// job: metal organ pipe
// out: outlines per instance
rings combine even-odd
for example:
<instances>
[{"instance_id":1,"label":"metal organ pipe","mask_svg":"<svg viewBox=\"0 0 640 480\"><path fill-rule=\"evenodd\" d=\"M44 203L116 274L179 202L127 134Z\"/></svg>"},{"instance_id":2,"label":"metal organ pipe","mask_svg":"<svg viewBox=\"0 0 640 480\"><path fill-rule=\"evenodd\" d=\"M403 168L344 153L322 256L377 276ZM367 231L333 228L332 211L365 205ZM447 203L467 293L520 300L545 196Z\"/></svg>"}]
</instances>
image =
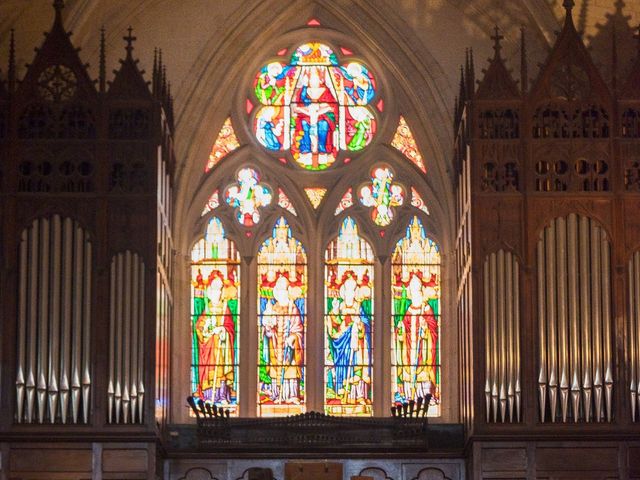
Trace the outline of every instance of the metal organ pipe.
<instances>
[{"instance_id":1,"label":"metal organ pipe","mask_svg":"<svg viewBox=\"0 0 640 480\"><path fill-rule=\"evenodd\" d=\"M40 262L38 276L39 282L38 321L39 327L37 361L37 387L36 385L37 397L38 423L44 423L46 410L47 390L47 377L49 328L49 253L49 221L43 218L41 221L40 258Z\"/></svg>"},{"instance_id":2,"label":"metal organ pipe","mask_svg":"<svg viewBox=\"0 0 640 480\"><path fill-rule=\"evenodd\" d=\"M589 224L589 218L580 216L579 231L580 296L579 296L581 307L581 339L582 367L583 377L582 386L584 406L584 418L588 423L591 419L592 388L591 365L592 348L591 339L591 326L589 321L591 314L589 298L590 294L589 285L589 235L590 231Z\"/></svg>"},{"instance_id":3,"label":"metal organ pipe","mask_svg":"<svg viewBox=\"0 0 640 480\"><path fill-rule=\"evenodd\" d=\"M599 423L602 418L602 393L603 388L602 359L602 330L601 307L601 279L602 277L600 257L600 229L592 223L591 228L591 265L592 269L591 280L591 286L592 314L593 320L592 324L593 346L593 379L595 410L595 418Z\"/></svg>"},{"instance_id":4,"label":"metal organ pipe","mask_svg":"<svg viewBox=\"0 0 640 480\"><path fill-rule=\"evenodd\" d=\"M578 274L577 247L578 249L578 229L577 216L574 214L569 214L567 223L568 231L567 245L568 255L568 288L569 292L568 299L570 347L571 405L574 421L578 421L578 413L580 410L581 390L580 385L580 329L578 305L579 305Z\"/></svg>"},{"instance_id":5,"label":"metal organ pipe","mask_svg":"<svg viewBox=\"0 0 640 480\"><path fill-rule=\"evenodd\" d=\"M558 336L559 375L560 387L560 402L562 421L567 422L569 389L569 358L567 327L567 254L566 231L566 220L559 217L556 221L557 238L556 236L557 272Z\"/></svg>"},{"instance_id":6,"label":"metal organ pipe","mask_svg":"<svg viewBox=\"0 0 640 480\"><path fill-rule=\"evenodd\" d=\"M110 320L109 327L109 348L107 400L108 408L108 422L112 424L114 420L115 370L115 319L116 311L115 313L116 298L115 294L116 290L116 260L114 257L111 262L110 277L110 309L109 316Z\"/></svg>"},{"instance_id":7,"label":"metal organ pipe","mask_svg":"<svg viewBox=\"0 0 640 480\"><path fill-rule=\"evenodd\" d=\"M483 275L484 283L484 314L486 362L485 397L488 422L512 422L520 420L520 375L519 310L519 275L518 264L512 253L501 250L490 254L485 258Z\"/></svg>"},{"instance_id":8,"label":"metal organ pipe","mask_svg":"<svg viewBox=\"0 0 640 480\"><path fill-rule=\"evenodd\" d=\"M556 418L558 378L557 377L557 350L555 347L557 343L556 318L557 309L556 284L555 234L556 234L555 224L553 224L545 230L546 275L547 301L546 305L547 313L547 334L548 344L547 348L548 354L548 369L549 375L548 384L551 421L555 422Z\"/></svg>"},{"instance_id":9,"label":"metal organ pipe","mask_svg":"<svg viewBox=\"0 0 640 480\"><path fill-rule=\"evenodd\" d=\"M491 397L492 387L491 383L492 379L492 362L491 339L492 332L490 328L490 300L491 290L487 287L489 284L489 268L490 264L488 258L486 258L484 264L483 278L484 292L484 317L485 339L485 393L486 415L487 421L490 422L492 417L491 412Z\"/></svg>"},{"instance_id":10,"label":"metal organ pipe","mask_svg":"<svg viewBox=\"0 0 640 480\"><path fill-rule=\"evenodd\" d=\"M513 261L514 273L513 281L514 291L513 299L514 301L513 316L514 314L513 331L514 365L513 370L515 378L515 387L514 385L515 396L516 421L520 423L521 417L521 392L520 369L520 325L519 276L519 264L514 257Z\"/></svg>"},{"instance_id":11,"label":"metal organ pipe","mask_svg":"<svg viewBox=\"0 0 640 480\"><path fill-rule=\"evenodd\" d=\"M542 422L545 422L547 393L547 375L546 348L547 344L546 335L546 326L545 305L546 301L545 290L545 256L544 241L542 237L537 244L537 274L538 280L537 284L538 310L539 359L539 369L538 384L540 404L540 417Z\"/></svg>"},{"instance_id":12,"label":"metal organ pipe","mask_svg":"<svg viewBox=\"0 0 640 480\"><path fill-rule=\"evenodd\" d=\"M59 393L58 383L60 348L59 349L60 337L60 308L61 286L61 222L59 216L55 216L52 220L53 230L52 255L52 270L51 274L52 284L52 304L51 313L50 350L48 369L49 370L48 389L49 418L52 424L55 420L57 409Z\"/></svg>"},{"instance_id":13,"label":"metal organ pipe","mask_svg":"<svg viewBox=\"0 0 640 480\"><path fill-rule=\"evenodd\" d=\"M605 398L606 422L612 422L613 380L613 369L611 327L611 280L610 257L610 246L605 235L602 235L601 242L602 274L602 304L603 326L603 344L604 366Z\"/></svg>"},{"instance_id":14,"label":"metal organ pipe","mask_svg":"<svg viewBox=\"0 0 640 480\"><path fill-rule=\"evenodd\" d=\"M92 267L92 247L90 242L85 245L85 256L84 295L84 306L82 328L83 343L82 350L82 395L83 417L84 424L89 422L91 378L90 371L90 341L91 297Z\"/></svg>"},{"instance_id":15,"label":"metal organ pipe","mask_svg":"<svg viewBox=\"0 0 640 480\"><path fill-rule=\"evenodd\" d=\"M629 329L631 366L630 393L632 421L637 422L640 416L640 252L635 252L629 263L629 280L630 324Z\"/></svg>"},{"instance_id":16,"label":"metal organ pipe","mask_svg":"<svg viewBox=\"0 0 640 480\"><path fill-rule=\"evenodd\" d=\"M29 256L30 261L29 278L29 322L27 346L28 357L27 378L27 415L26 422L31 424L34 420L35 400L36 378L36 370L37 331L38 321L36 305L37 301L38 255L39 245L39 223L36 219L33 223L30 234L31 236Z\"/></svg>"},{"instance_id":17,"label":"metal organ pipe","mask_svg":"<svg viewBox=\"0 0 640 480\"><path fill-rule=\"evenodd\" d=\"M63 320L61 330L62 334L61 343L62 347L61 352L61 380L60 384L61 394L61 422L66 424L69 401L70 385L69 377L71 352L71 328L72 324L71 311L72 299L73 259L72 238L73 240L73 221L67 218L64 222L63 253L63 273L64 287L63 302L64 306L63 311Z\"/></svg>"},{"instance_id":18,"label":"metal organ pipe","mask_svg":"<svg viewBox=\"0 0 640 480\"><path fill-rule=\"evenodd\" d=\"M67 423L70 409L74 423L78 418L80 392L78 387L69 409L69 391L80 385L80 358L83 363L82 381L85 386L83 395L88 399L90 392L90 286L91 245L87 236L79 225L71 219L54 215L51 219L45 218L38 219L22 232L19 253L19 300L16 390L17 400L16 421L30 423ZM87 400L83 408L83 423L89 422L89 404Z\"/></svg>"},{"instance_id":19,"label":"metal organ pipe","mask_svg":"<svg viewBox=\"0 0 640 480\"><path fill-rule=\"evenodd\" d=\"M596 421L611 421L612 413L613 364L611 341L611 289L610 248L606 234L598 224L587 217L571 214L564 218L558 218L545 228L538 241L538 305L540 320L539 332L540 370L539 385L541 420L546 421L546 401L550 404L551 422L556 420L554 368L558 368L560 393L560 415L562 422L583 420L588 422L594 417ZM544 377L545 367L549 373L548 378Z\"/></svg>"},{"instance_id":20,"label":"metal organ pipe","mask_svg":"<svg viewBox=\"0 0 640 480\"><path fill-rule=\"evenodd\" d=\"M144 310L144 263L138 254L127 251L114 255L111 262L109 346L109 386L107 397L110 423L142 423L144 388L143 374L144 344L143 330Z\"/></svg>"},{"instance_id":21,"label":"metal organ pipe","mask_svg":"<svg viewBox=\"0 0 640 480\"><path fill-rule=\"evenodd\" d=\"M496 256L494 252L490 257L490 287L492 292L497 292L492 295L490 321L491 319L491 339L492 365L492 412L497 422L498 414L498 393L499 389L498 384L498 366L499 358L497 337L496 334L498 329L497 322L497 305L498 301Z\"/></svg>"}]
</instances>

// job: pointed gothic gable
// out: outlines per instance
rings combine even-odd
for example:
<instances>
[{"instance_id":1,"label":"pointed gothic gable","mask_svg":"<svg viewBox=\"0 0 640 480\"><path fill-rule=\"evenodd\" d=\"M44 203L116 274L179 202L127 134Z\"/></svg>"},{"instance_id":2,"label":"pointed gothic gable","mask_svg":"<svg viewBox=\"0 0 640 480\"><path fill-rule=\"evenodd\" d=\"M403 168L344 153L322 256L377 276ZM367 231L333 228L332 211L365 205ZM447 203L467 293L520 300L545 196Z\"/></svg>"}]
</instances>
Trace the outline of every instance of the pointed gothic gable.
<instances>
[{"instance_id":1,"label":"pointed gothic gable","mask_svg":"<svg viewBox=\"0 0 640 480\"><path fill-rule=\"evenodd\" d=\"M588 99L590 103L597 101L606 102L610 101L611 94L599 71L593 61L574 25L572 16L573 0L565 0L566 17L563 27L553 48L542 68L532 88L530 98L535 102L546 98L573 101Z\"/></svg>"},{"instance_id":2,"label":"pointed gothic gable","mask_svg":"<svg viewBox=\"0 0 640 480\"><path fill-rule=\"evenodd\" d=\"M111 83L108 93L110 97L129 98L137 98L151 100L152 96L148 84L143 78L144 71L138 68L138 60L133 58L133 42L137 39L132 34L132 28L129 26L128 35L123 38L127 44L125 48L127 53L125 59L120 59L121 66L119 70L115 71L115 78Z\"/></svg>"},{"instance_id":3,"label":"pointed gothic gable","mask_svg":"<svg viewBox=\"0 0 640 480\"><path fill-rule=\"evenodd\" d=\"M484 76L480 83L474 97L479 100L491 100L516 99L520 97L520 93L516 83L512 77L501 56L501 46L500 42L504 37L499 34L498 28L496 25L494 40L494 57L489 60L489 65L487 69L483 70Z\"/></svg>"},{"instance_id":4,"label":"pointed gothic gable","mask_svg":"<svg viewBox=\"0 0 640 480\"><path fill-rule=\"evenodd\" d=\"M55 18L51 31L45 34L45 40L40 48L36 49L37 53L18 89L18 96L29 99L35 95L47 101L66 101L82 98L90 100L96 98L97 94L95 86L88 74L86 65L82 63L78 53L80 49L73 46L70 40L71 32L67 32L64 27L62 18L63 0L56 0L54 4L55 10Z\"/></svg>"}]
</instances>

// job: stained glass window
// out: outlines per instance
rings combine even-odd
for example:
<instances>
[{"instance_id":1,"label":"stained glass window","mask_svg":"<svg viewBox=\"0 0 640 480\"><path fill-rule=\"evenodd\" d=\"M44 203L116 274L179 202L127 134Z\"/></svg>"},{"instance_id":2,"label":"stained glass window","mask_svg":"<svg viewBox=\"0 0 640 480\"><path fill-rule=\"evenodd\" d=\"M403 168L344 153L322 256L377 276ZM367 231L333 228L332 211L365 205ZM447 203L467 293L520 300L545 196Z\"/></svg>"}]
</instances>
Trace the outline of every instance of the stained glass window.
<instances>
[{"instance_id":1,"label":"stained glass window","mask_svg":"<svg viewBox=\"0 0 640 480\"><path fill-rule=\"evenodd\" d=\"M290 151L295 162L303 168L316 171L326 169L334 163L340 150L355 152L361 150L370 143L376 131L376 120L369 105L376 93L376 83L373 76L363 64L353 61L341 65L331 48L322 43L307 43L297 47L288 64L278 61L265 65L256 76L253 90L261 106L255 114L254 129L257 140L267 149L275 152Z\"/></svg>"},{"instance_id":2,"label":"stained glass window","mask_svg":"<svg viewBox=\"0 0 640 480\"><path fill-rule=\"evenodd\" d=\"M219 207L219 191L215 190L209 198L201 214L201 217L205 215L209 212L214 210Z\"/></svg>"},{"instance_id":3,"label":"stained glass window","mask_svg":"<svg viewBox=\"0 0 640 480\"><path fill-rule=\"evenodd\" d=\"M272 231L272 236L261 245L257 258L258 268L258 334L259 338L258 353L258 415L263 416L288 415L305 412L305 375L307 266L306 254L301 243L292 236L292 232L285 218L281 217L276 223Z\"/></svg>"},{"instance_id":4,"label":"stained glass window","mask_svg":"<svg viewBox=\"0 0 640 480\"><path fill-rule=\"evenodd\" d=\"M352 218L348 217L343 220L337 237L328 245L325 255L325 360L324 410L326 414L345 416L349 415L360 416L372 415L372 375L373 361L372 338L373 316L373 254L371 246L359 236L357 225Z\"/></svg>"},{"instance_id":5,"label":"stained glass window","mask_svg":"<svg viewBox=\"0 0 640 480\"><path fill-rule=\"evenodd\" d=\"M353 207L353 199L352 188L349 188L343 196L334 213L334 217L338 215L348 208Z\"/></svg>"},{"instance_id":6,"label":"stained glass window","mask_svg":"<svg viewBox=\"0 0 640 480\"><path fill-rule=\"evenodd\" d=\"M414 187L411 187L411 205L416 208L417 208L426 214L429 215L429 210L421 196Z\"/></svg>"},{"instance_id":7,"label":"stained glass window","mask_svg":"<svg viewBox=\"0 0 640 480\"><path fill-rule=\"evenodd\" d=\"M223 125L213 146L205 170L206 173L215 166L228 154L240 146L239 142L235 134L230 118L227 118Z\"/></svg>"},{"instance_id":8,"label":"stained glass window","mask_svg":"<svg viewBox=\"0 0 640 480\"><path fill-rule=\"evenodd\" d=\"M392 255L392 316L391 337L392 343L391 360L392 401L402 403L432 394L431 405L428 412L430 416L440 415L440 254L438 245L427 237L421 221L415 216L408 226L404 237L399 240Z\"/></svg>"},{"instance_id":9,"label":"stained glass window","mask_svg":"<svg viewBox=\"0 0 640 480\"><path fill-rule=\"evenodd\" d=\"M292 203L289 198L283 190L280 187L278 190L278 206L286 210L295 216L297 216L297 213Z\"/></svg>"},{"instance_id":10,"label":"stained glass window","mask_svg":"<svg viewBox=\"0 0 640 480\"><path fill-rule=\"evenodd\" d=\"M362 205L371 208L371 217L375 224L381 227L388 226L392 221L394 217L394 208L403 204L404 200L404 188L393 182L393 174L389 168L385 166L381 166L373 169L371 173L371 182L361 187L359 193L359 199Z\"/></svg>"},{"instance_id":11,"label":"stained glass window","mask_svg":"<svg viewBox=\"0 0 640 480\"><path fill-rule=\"evenodd\" d=\"M399 123L393 139L391 145L397 149L409 160L424 173L426 173L426 168L423 159L410 129L404 118L400 116Z\"/></svg>"},{"instance_id":12,"label":"stained glass window","mask_svg":"<svg viewBox=\"0 0 640 480\"><path fill-rule=\"evenodd\" d=\"M313 187L311 188L303 188L308 198L314 209L318 208L327 191L326 188Z\"/></svg>"},{"instance_id":13,"label":"stained glass window","mask_svg":"<svg viewBox=\"0 0 640 480\"><path fill-rule=\"evenodd\" d=\"M240 257L233 242L227 238L221 221L214 216L209 222L204 238L199 240L192 250L191 265L191 318L192 340L191 389L193 395L204 400L229 409L236 415L238 406L238 365L239 303Z\"/></svg>"},{"instance_id":14,"label":"stained glass window","mask_svg":"<svg viewBox=\"0 0 640 480\"><path fill-rule=\"evenodd\" d=\"M260 183L260 177L257 171L251 168L242 168L237 175L237 182L227 187L224 196L226 203L230 206L236 209L236 218L240 224L250 227L258 223L260 219L260 208L267 206L271 203L272 199L271 189L264 184Z\"/></svg>"}]
</instances>

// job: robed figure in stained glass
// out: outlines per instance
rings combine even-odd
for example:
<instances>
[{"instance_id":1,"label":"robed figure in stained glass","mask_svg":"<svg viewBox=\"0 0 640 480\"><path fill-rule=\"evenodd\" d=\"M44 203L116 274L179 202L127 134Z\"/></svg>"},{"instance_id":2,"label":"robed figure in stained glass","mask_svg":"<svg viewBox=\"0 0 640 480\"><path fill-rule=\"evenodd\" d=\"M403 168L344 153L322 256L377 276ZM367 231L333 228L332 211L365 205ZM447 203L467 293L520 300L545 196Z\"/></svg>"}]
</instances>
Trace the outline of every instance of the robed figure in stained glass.
<instances>
[{"instance_id":1,"label":"robed figure in stained glass","mask_svg":"<svg viewBox=\"0 0 640 480\"><path fill-rule=\"evenodd\" d=\"M406 236L397 243L392 259L392 291L393 295L392 356L394 401L404 402L431 394L435 402L439 401L439 391L437 367L439 363L438 354L439 326L438 314L439 302L439 253L434 242L427 238L419 220L415 216L407 230Z\"/></svg>"},{"instance_id":2,"label":"robed figure in stained glass","mask_svg":"<svg viewBox=\"0 0 640 480\"><path fill-rule=\"evenodd\" d=\"M332 375L334 394L347 404L357 404L366 405L370 400L371 368L371 290L367 271L360 280L354 271L348 270L337 284L333 278L329 285L331 322L328 333L330 354L333 361L333 370Z\"/></svg>"},{"instance_id":3,"label":"robed figure in stained glass","mask_svg":"<svg viewBox=\"0 0 640 480\"><path fill-rule=\"evenodd\" d=\"M237 289L233 276L226 278L220 270L212 270L205 283L200 272L196 278L198 291L205 287L204 308L197 317L195 324L195 331L198 344L198 360L199 368L198 397L219 404L227 405L231 403L231 387L234 383L235 355L235 318L237 314Z\"/></svg>"},{"instance_id":4,"label":"robed figure in stained glass","mask_svg":"<svg viewBox=\"0 0 640 480\"><path fill-rule=\"evenodd\" d=\"M262 362L266 366L266 370L270 380L270 399L275 403L285 403L300 404L300 382L302 378L304 325L303 316L300 310L301 294L301 279L296 279L291 283L286 273L279 272L261 279L261 290L265 295L261 301L262 335L263 346L262 351Z\"/></svg>"},{"instance_id":5,"label":"robed figure in stained glass","mask_svg":"<svg viewBox=\"0 0 640 480\"><path fill-rule=\"evenodd\" d=\"M435 393L435 374L434 367L436 359L436 348L438 336L438 323L433 309L428 300L436 298L434 287L436 285L435 274L428 281L422 277L422 272L415 271L406 276L394 279L394 285L399 294L394 297L397 313L396 320L396 338L395 351L397 356L398 372L398 389L403 399L414 399Z\"/></svg>"},{"instance_id":6,"label":"robed figure in stained glass","mask_svg":"<svg viewBox=\"0 0 640 480\"><path fill-rule=\"evenodd\" d=\"M285 219L280 217L273 230L273 235L263 243L258 255L258 305L260 342L259 349L259 402L262 414L275 414L298 413L302 410L291 407L304 404L304 365L306 297L306 257L299 241L292 237L290 229Z\"/></svg>"},{"instance_id":7,"label":"robed figure in stained glass","mask_svg":"<svg viewBox=\"0 0 640 480\"><path fill-rule=\"evenodd\" d=\"M358 235L357 225L352 218L348 217L343 220L338 236L328 246L325 255L326 262L325 347L325 412L334 415L372 415L372 339L373 309L372 303L373 279L373 253L369 244Z\"/></svg>"},{"instance_id":8,"label":"robed figure in stained glass","mask_svg":"<svg viewBox=\"0 0 640 480\"><path fill-rule=\"evenodd\" d=\"M191 318L192 332L192 394L198 398L218 404L233 407L237 407L237 394L239 287L239 255L232 241L227 239L221 221L214 216L208 223L205 237L196 243L192 251L192 314Z\"/></svg>"}]
</instances>

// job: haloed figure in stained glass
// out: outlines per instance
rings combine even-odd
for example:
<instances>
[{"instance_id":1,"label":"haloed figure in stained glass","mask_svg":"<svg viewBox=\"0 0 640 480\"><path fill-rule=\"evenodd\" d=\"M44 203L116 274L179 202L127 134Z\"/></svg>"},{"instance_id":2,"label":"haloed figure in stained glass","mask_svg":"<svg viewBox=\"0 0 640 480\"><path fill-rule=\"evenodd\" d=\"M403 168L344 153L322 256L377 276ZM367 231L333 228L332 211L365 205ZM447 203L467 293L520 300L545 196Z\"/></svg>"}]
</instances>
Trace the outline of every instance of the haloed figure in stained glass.
<instances>
[{"instance_id":1,"label":"haloed figure in stained glass","mask_svg":"<svg viewBox=\"0 0 640 480\"><path fill-rule=\"evenodd\" d=\"M407 229L406 236L397 243L392 259L392 289L393 297L392 312L393 316L392 333L392 368L394 401L403 402L432 394L434 403L439 403L439 361L438 356L439 322L438 316L439 302L439 254L437 245L427 237L419 219L414 217Z\"/></svg>"},{"instance_id":2,"label":"haloed figure in stained glass","mask_svg":"<svg viewBox=\"0 0 640 480\"><path fill-rule=\"evenodd\" d=\"M199 398L221 405L237 406L237 332L239 284L237 280L239 261L238 255L232 242L226 239L220 220L214 217L210 220L205 237L197 243L192 252L192 309L193 347L192 374L193 394Z\"/></svg>"},{"instance_id":3,"label":"haloed figure in stained glass","mask_svg":"<svg viewBox=\"0 0 640 480\"><path fill-rule=\"evenodd\" d=\"M258 255L258 302L260 343L259 352L259 400L261 415L271 415L297 413L303 411L304 395L304 365L306 297L306 257L301 243L291 236L291 230L283 217L276 222L272 236L263 243Z\"/></svg>"},{"instance_id":4,"label":"haloed figure in stained glass","mask_svg":"<svg viewBox=\"0 0 640 480\"><path fill-rule=\"evenodd\" d=\"M372 394L372 287L373 257L371 248L366 241L358 236L357 227L353 219L347 217L343 222L337 239L330 243L326 253L326 307L325 328L326 332L325 347L325 410L328 414L340 415L371 415Z\"/></svg>"},{"instance_id":5,"label":"haloed figure in stained glass","mask_svg":"<svg viewBox=\"0 0 640 480\"><path fill-rule=\"evenodd\" d=\"M335 394L348 404L359 404L366 405L370 399L369 388L371 381L371 318L370 303L371 291L367 270L360 279L354 271L348 269L339 281L332 279L329 285L329 292L335 296L330 301L330 307L331 323L329 333L329 343L334 366L332 374L334 382Z\"/></svg>"}]
</instances>

